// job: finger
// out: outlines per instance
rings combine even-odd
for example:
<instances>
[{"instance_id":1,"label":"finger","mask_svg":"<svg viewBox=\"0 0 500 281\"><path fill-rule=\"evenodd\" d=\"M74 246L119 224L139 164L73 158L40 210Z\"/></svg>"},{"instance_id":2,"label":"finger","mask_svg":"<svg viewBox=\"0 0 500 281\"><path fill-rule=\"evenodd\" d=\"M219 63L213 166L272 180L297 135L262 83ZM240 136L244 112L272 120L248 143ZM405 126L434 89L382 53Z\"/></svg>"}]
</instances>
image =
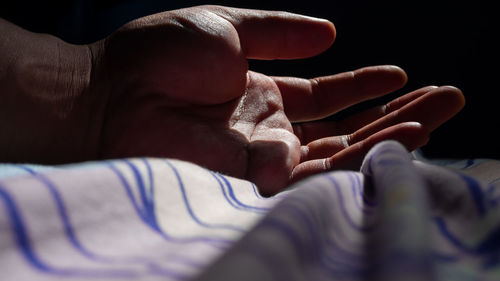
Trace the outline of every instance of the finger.
<instances>
[{"instance_id":1,"label":"finger","mask_svg":"<svg viewBox=\"0 0 500 281\"><path fill-rule=\"evenodd\" d=\"M353 132L390 113L401 108L407 104L429 92L434 89L439 88L435 86L427 86L429 87L424 87L404 95L391 101L384 105L378 106L348 117L341 121L339 121L336 127L336 135L344 134L348 134Z\"/></svg>"},{"instance_id":2,"label":"finger","mask_svg":"<svg viewBox=\"0 0 500 281\"><path fill-rule=\"evenodd\" d=\"M410 102L416 99L432 90L438 88L435 86L428 86L411 92L393 100L385 105L377 106L362 112L352 115L341 121L323 121L300 123L293 124L294 132L302 143L307 143L330 136L347 135L392 112L399 109Z\"/></svg>"},{"instance_id":3,"label":"finger","mask_svg":"<svg viewBox=\"0 0 500 281\"><path fill-rule=\"evenodd\" d=\"M309 161L309 160L318 159L329 157L349 147L349 135L343 135L339 136L327 137L320 139L316 140L309 143L301 148L301 157L300 162Z\"/></svg>"},{"instance_id":4,"label":"finger","mask_svg":"<svg viewBox=\"0 0 500 281\"><path fill-rule=\"evenodd\" d=\"M358 170L366 153L375 145L380 142L386 140L394 140L403 144L408 151L412 151L426 144L429 139L429 133L423 126L416 122L406 122L389 127L359 142L352 145L329 158L331 169L341 169Z\"/></svg>"},{"instance_id":5,"label":"finger","mask_svg":"<svg viewBox=\"0 0 500 281\"><path fill-rule=\"evenodd\" d=\"M335 154L345 149L370 137L371 136L367 136L363 138L353 137L353 134L349 135L345 135L322 138L311 142L302 148L301 158L301 162L313 159L325 158ZM397 126L403 126L405 127L413 125L420 127L422 127L421 123L415 122L407 122L396 125L394 125L393 128L400 128ZM392 133L394 129L388 131ZM424 128L420 131L424 132Z\"/></svg>"},{"instance_id":6,"label":"finger","mask_svg":"<svg viewBox=\"0 0 500 281\"><path fill-rule=\"evenodd\" d=\"M300 122L321 119L359 102L375 98L393 91L403 86L407 82L407 77L404 71L399 67L385 65L387 66L375 66L363 68L357 70L334 75L310 79L306 79L287 77L272 77L279 88L282 95L286 115L293 122Z\"/></svg>"},{"instance_id":7,"label":"finger","mask_svg":"<svg viewBox=\"0 0 500 281\"><path fill-rule=\"evenodd\" d=\"M329 155L333 155L349 147L354 144L359 143L375 134L399 123L411 121L417 121L422 128L422 131L428 134L455 114L463 107L463 96L457 88L448 87L432 88L430 92L419 97L418 96L418 91L409 96L418 97L403 106L404 101L398 100L388 106L392 112L384 117L350 134L341 135L319 139L313 141L307 144L306 148L302 149L301 161L313 159L324 158ZM411 99L405 96L406 102Z\"/></svg>"},{"instance_id":8,"label":"finger","mask_svg":"<svg viewBox=\"0 0 500 281\"><path fill-rule=\"evenodd\" d=\"M391 109L391 112L383 117L367 125L350 135L349 140L354 143L367 137L383 129L399 123L410 121L415 121L421 123L424 129L428 131L429 133L451 118L462 109L465 103L464 97L460 90L456 88L448 86L444 86L432 90L398 109Z\"/></svg>"},{"instance_id":9,"label":"finger","mask_svg":"<svg viewBox=\"0 0 500 281\"><path fill-rule=\"evenodd\" d=\"M247 58L258 59L291 59L308 57L319 54L331 46L334 40L336 32L333 23L326 20L285 12L256 10L233 8L218 6L205 6L203 7L222 17L231 23L238 32L240 43Z\"/></svg>"},{"instance_id":10,"label":"finger","mask_svg":"<svg viewBox=\"0 0 500 281\"><path fill-rule=\"evenodd\" d=\"M332 156L325 156L321 158L307 161L301 163L295 167L292 173L292 183L311 175L328 171L345 169L350 170L358 170L366 153L375 145L380 142L386 140L395 140L401 142L410 151L411 151L425 144L428 140L428 133L421 124L414 122L409 122L398 124L385 129L336 153Z\"/></svg>"},{"instance_id":11,"label":"finger","mask_svg":"<svg viewBox=\"0 0 500 281\"><path fill-rule=\"evenodd\" d=\"M405 105L429 92L438 88L440 88L436 86L428 86L421 88L409 93L395 99L384 105L384 111L385 113L389 113L395 110L399 109Z\"/></svg>"}]
</instances>

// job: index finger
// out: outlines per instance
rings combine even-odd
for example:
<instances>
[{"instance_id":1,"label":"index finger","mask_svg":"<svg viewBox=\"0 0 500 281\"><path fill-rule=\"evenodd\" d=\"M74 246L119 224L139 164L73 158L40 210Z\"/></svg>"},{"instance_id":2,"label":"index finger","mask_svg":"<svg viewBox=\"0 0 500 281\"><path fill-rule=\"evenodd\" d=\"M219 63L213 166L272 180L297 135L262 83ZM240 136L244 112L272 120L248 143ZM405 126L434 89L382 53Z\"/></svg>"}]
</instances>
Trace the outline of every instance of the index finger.
<instances>
[{"instance_id":1,"label":"index finger","mask_svg":"<svg viewBox=\"0 0 500 281\"><path fill-rule=\"evenodd\" d=\"M300 122L320 119L328 116L357 103L389 93L400 88L406 83L407 79L406 73L400 68L396 66L385 65L383 66L375 66L362 68L357 70L334 75L310 79L306 79L290 77L273 77L282 95L286 115L293 122Z\"/></svg>"}]
</instances>

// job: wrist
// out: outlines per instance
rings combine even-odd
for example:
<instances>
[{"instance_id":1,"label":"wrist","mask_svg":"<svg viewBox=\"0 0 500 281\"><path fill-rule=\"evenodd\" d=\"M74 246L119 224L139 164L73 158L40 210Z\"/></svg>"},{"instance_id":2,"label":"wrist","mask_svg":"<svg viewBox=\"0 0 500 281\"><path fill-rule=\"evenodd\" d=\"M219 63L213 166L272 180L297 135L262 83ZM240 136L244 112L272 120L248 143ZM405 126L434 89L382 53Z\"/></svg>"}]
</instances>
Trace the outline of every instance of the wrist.
<instances>
[{"instance_id":1,"label":"wrist","mask_svg":"<svg viewBox=\"0 0 500 281\"><path fill-rule=\"evenodd\" d=\"M14 58L9 61L2 61L4 71L0 71L0 83L6 88L0 95L0 127L4 136L0 136L0 161L18 162L57 163L72 162L89 159L96 153L89 143L97 143L89 140L95 137L89 131L93 104L96 99L92 94L90 87L92 64L92 52L88 46L71 45L53 36L28 32L10 24L7 28L8 39L1 42L0 47L3 53Z\"/></svg>"}]
</instances>

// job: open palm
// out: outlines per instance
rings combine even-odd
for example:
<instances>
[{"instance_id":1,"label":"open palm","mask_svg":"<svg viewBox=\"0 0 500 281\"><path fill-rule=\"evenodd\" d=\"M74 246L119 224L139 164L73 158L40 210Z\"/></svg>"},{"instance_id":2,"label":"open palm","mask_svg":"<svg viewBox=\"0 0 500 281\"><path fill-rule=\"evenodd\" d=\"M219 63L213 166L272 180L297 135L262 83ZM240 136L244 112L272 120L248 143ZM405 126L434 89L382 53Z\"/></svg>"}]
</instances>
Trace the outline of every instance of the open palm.
<instances>
[{"instance_id":1,"label":"open palm","mask_svg":"<svg viewBox=\"0 0 500 281\"><path fill-rule=\"evenodd\" d=\"M138 156L172 157L193 162L214 170L255 182L263 194L272 194L282 189L291 182L312 174L332 169L357 168L363 156L371 146L384 139L397 139L412 150L426 143L430 132L458 112L463 105L463 97L458 89L451 87L426 87L403 96L385 105L361 113L339 122L316 121L364 100L377 97L402 87L406 81L406 75L401 69L393 66L375 66L335 75L311 79L287 77L271 77L248 70L247 59L291 59L308 57L322 52L333 43L336 31L330 22L288 13L238 9L214 6L203 6L157 14L136 20L126 25L105 39L91 46L96 54L94 82L102 96L104 113L98 150L102 158Z\"/></svg>"}]
</instances>

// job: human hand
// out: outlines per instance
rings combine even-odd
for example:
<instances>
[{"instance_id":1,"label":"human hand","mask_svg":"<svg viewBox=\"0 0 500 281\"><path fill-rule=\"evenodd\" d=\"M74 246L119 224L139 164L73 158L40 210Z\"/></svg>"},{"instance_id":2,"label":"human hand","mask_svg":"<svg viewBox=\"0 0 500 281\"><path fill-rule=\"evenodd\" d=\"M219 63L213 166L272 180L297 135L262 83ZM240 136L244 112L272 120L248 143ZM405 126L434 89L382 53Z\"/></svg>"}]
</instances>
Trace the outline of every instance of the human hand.
<instances>
[{"instance_id":1,"label":"human hand","mask_svg":"<svg viewBox=\"0 0 500 281\"><path fill-rule=\"evenodd\" d=\"M464 104L463 96L458 89L451 87L426 87L403 96L387 104L358 114L343 121L335 122L328 121L310 122L328 116L354 104L386 94L403 86L408 78L402 69L392 66L370 67L331 76L309 79L286 77L271 77L248 70L247 59L292 59L309 57L324 51L334 42L335 28L330 22L288 13L250 10L211 6L202 6L157 14L136 20L124 26L104 40L90 46L94 54L94 66L90 90L99 93L102 111L95 111L103 126L93 131L98 158L141 156L171 157L190 161L220 172L254 181L263 194L273 194L284 188L291 182L312 174L334 169L357 169L366 151L380 140L396 139L412 150L426 143L430 132L457 113Z\"/></svg>"}]
</instances>

